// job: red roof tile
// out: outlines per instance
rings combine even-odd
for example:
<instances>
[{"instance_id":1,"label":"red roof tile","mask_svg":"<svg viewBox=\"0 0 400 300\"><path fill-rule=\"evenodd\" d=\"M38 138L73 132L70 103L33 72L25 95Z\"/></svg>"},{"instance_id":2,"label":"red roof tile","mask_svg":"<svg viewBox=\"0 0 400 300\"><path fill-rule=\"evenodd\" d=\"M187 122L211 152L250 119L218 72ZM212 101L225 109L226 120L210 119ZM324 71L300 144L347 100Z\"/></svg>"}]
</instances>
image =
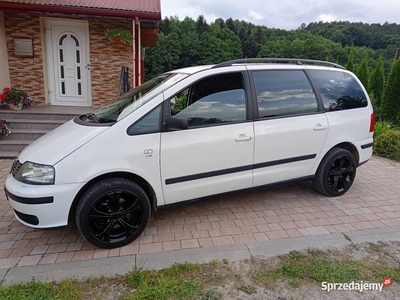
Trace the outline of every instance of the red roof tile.
<instances>
[{"instance_id":1,"label":"red roof tile","mask_svg":"<svg viewBox=\"0 0 400 300\"><path fill-rule=\"evenodd\" d=\"M161 13L161 7L160 0L0 0L0 2L18 3L23 4L46 6L71 7L89 8L93 8L111 10L125 11L136 12Z\"/></svg>"}]
</instances>

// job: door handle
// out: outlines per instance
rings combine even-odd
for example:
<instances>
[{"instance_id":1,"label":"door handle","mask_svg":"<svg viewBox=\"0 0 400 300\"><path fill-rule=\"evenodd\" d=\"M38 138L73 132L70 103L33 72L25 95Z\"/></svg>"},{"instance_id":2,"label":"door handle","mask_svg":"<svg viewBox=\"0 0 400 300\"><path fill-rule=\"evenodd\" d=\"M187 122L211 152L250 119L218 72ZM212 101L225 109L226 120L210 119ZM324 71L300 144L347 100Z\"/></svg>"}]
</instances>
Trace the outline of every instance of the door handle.
<instances>
[{"instance_id":1,"label":"door handle","mask_svg":"<svg viewBox=\"0 0 400 300\"><path fill-rule=\"evenodd\" d=\"M241 142L250 141L252 139L251 136L247 136L243 134L240 134L239 137L238 137L234 140L237 142Z\"/></svg>"},{"instance_id":2,"label":"door handle","mask_svg":"<svg viewBox=\"0 0 400 300\"><path fill-rule=\"evenodd\" d=\"M314 131L322 131L327 129L329 127L324 125L318 124L317 124L315 128L314 126Z\"/></svg>"}]
</instances>

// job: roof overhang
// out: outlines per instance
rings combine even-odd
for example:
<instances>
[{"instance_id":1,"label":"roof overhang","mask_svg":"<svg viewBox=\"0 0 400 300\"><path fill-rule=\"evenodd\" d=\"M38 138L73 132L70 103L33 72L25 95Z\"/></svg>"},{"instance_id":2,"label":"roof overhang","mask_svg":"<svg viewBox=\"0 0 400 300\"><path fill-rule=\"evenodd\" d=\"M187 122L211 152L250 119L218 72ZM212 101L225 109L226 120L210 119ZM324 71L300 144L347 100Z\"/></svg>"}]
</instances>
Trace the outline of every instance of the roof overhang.
<instances>
[{"instance_id":1,"label":"roof overhang","mask_svg":"<svg viewBox=\"0 0 400 300\"><path fill-rule=\"evenodd\" d=\"M51 14L53 13L57 13L75 15L84 15L116 18L133 19L137 18L150 20L161 21L161 13L144 12L134 11L121 10L109 9L93 8L83 7L61 6L52 5L34 4L23 3L9 2L0 1L0 10L11 10L15 11L47 13Z\"/></svg>"}]
</instances>

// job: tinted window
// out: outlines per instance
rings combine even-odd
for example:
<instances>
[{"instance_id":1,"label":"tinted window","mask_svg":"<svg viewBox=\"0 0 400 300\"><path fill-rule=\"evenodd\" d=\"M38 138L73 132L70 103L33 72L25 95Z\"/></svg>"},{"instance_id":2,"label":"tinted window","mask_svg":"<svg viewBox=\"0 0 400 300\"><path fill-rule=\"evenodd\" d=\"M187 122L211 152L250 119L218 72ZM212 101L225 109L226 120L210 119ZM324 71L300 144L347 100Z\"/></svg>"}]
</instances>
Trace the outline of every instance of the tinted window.
<instances>
[{"instance_id":1,"label":"tinted window","mask_svg":"<svg viewBox=\"0 0 400 300\"><path fill-rule=\"evenodd\" d=\"M158 106L158 107L141 119L128 129L128 134L131 135L135 135L147 133L151 133L158 132L160 128L161 113L161 106Z\"/></svg>"},{"instance_id":2,"label":"tinted window","mask_svg":"<svg viewBox=\"0 0 400 300\"><path fill-rule=\"evenodd\" d=\"M253 72L253 76L256 88L260 118L273 117L300 114L316 112L318 107L316 98L314 94L311 86L306 76L303 71L259 71Z\"/></svg>"},{"instance_id":3,"label":"tinted window","mask_svg":"<svg viewBox=\"0 0 400 300\"><path fill-rule=\"evenodd\" d=\"M334 71L310 70L311 73L316 83L324 104L325 109L328 111L332 111L365 107L368 105L367 99L365 94L358 82L349 74L344 72Z\"/></svg>"},{"instance_id":4,"label":"tinted window","mask_svg":"<svg viewBox=\"0 0 400 300\"><path fill-rule=\"evenodd\" d=\"M246 103L245 90L243 84L243 77L241 73L229 73L227 74L217 75L205 78L187 89L188 93L184 92L180 99L184 99L183 106L180 100L176 100L176 105L172 114L177 117L187 119L189 127L194 127L208 125L242 121L246 120ZM179 105L181 111L176 110Z\"/></svg>"}]
</instances>

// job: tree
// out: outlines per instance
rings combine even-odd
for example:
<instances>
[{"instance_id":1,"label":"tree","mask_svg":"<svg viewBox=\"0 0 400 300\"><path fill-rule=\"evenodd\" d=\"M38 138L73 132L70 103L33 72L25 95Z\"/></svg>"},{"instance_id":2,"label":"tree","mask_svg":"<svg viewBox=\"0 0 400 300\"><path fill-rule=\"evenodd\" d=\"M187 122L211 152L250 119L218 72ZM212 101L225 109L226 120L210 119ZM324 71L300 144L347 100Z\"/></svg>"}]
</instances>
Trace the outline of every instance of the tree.
<instances>
[{"instance_id":1,"label":"tree","mask_svg":"<svg viewBox=\"0 0 400 300\"><path fill-rule=\"evenodd\" d=\"M347 70L351 71L352 73L354 70L354 62L355 48L353 44L350 49L349 56L348 55L348 60L345 66Z\"/></svg>"},{"instance_id":2,"label":"tree","mask_svg":"<svg viewBox=\"0 0 400 300\"><path fill-rule=\"evenodd\" d=\"M368 63L368 59L366 58L364 58L361 63L358 67L356 73L357 76L360 80L364 86L366 90L369 90L369 78Z\"/></svg>"},{"instance_id":3,"label":"tree","mask_svg":"<svg viewBox=\"0 0 400 300\"><path fill-rule=\"evenodd\" d=\"M375 105L379 108L381 104L382 96L384 88L384 82L385 80L384 73L383 58L381 55L375 69L372 74L370 84L370 90L374 95Z\"/></svg>"},{"instance_id":4,"label":"tree","mask_svg":"<svg viewBox=\"0 0 400 300\"><path fill-rule=\"evenodd\" d=\"M171 23L168 17L165 18L165 19L161 21L158 25L159 32L161 32L165 34L163 35L167 35L171 33Z\"/></svg>"},{"instance_id":5,"label":"tree","mask_svg":"<svg viewBox=\"0 0 400 300\"><path fill-rule=\"evenodd\" d=\"M256 58L259 51L259 49L255 40L253 36L250 35L243 44L243 53L246 58Z\"/></svg>"},{"instance_id":6,"label":"tree","mask_svg":"<svg viewBox=\"0 0 400 300\"><path fill-rule=\"evenodd\" d=\"M226 23L226 27L230 30L236 34L237 34L237 31L234 23L232 19L233 18L228 18L230 19L227 19L225 23Z\"/></svg>"},{"instance_id":7,"label":"tree","mask_svg":"<svg viewBox=\"0 0 400 300\"><path fill-rule=\"evenodd\" d=\"M196 30L199 35L200 35L206 31L207 31L208 27L209 27L203 15L199 15L199 16L196 21Z\"/></svg>"},{"instance_id":8,"label":"tree","mask_svg":"<svg viewBox=\"0 0 400 300\"><path fill-rule=\"evenodd\" d=\"M398 59L393 65L391 72L388 79L387 85L384 91L382 102L382 114L384 118L388 121L393 121L400 125L400 118L399 120L400 112L400 59Z\"/></svg>"}]
</instances>

